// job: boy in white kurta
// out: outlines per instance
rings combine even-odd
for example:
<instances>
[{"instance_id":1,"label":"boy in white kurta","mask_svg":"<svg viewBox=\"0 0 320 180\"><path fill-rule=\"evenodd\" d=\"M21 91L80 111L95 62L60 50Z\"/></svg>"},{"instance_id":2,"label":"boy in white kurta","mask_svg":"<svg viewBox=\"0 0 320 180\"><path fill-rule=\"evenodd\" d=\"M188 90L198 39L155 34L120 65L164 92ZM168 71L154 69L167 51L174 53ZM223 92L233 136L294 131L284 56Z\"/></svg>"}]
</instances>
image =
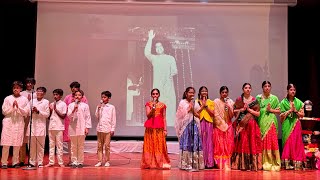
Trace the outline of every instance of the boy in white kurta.
<instances>
[{"instance_id":1,"label":"boy in white kurta","mask_svg":"<svg viewBox=\"0 0 320 180\"><path fill-rule=\"evenodd\" d=\"M55 89L53 92L54 101L50 105L50 111L51 115L49 119L49 126L48 130L49 134L49 163L45 166L48 167L53 166L55 163L55 148L57 148L57 157L58 163L60 167L64 167L63 154L63 132L65 129L64 123L64 119L66 116L67 110L67 106L65 102L61 100L61 99L63 95L63 90L61 89Z\"/></svg>"},{"instance_id":2,"label":"boy in white kurta","mask_svg":"<svg viewBox=\"0 0 320 180\"><path fill-rule=\"evenodd\" d=\"M91 129L91 119L90 112L88 104L81 102L82 97L83 99L84 93L82 90L77 90L74 95L75 101L68 105L68 110L67 114L70 120L69 131L70 138L71 142L71 156L72 168L81 168L83 167L84 157L84 145L85 137L88 133L90 127Z\"/></svg>"},{"instance_id":3,"label":"boy in white kurta","mask_svg":"<svg viewBox=\"0 0 320 180\"><path fill-rule=\"evenodd\" d=\"M13 150L12 165L17 168L19 167L19 150L23 142L24 132L24 118L30 110L30 105L29 107L28 99L20 95L20 93L23 87L22 83L18 81L14 81L12 85L13 94L6 97L4 100L2 107L2 112L4 116L2 124L1 140L2 152L1 165L2 163L1 169L8 169L8 164L9 150L10 146L13 146Z\"/></svg>"},{"instance_id":4,"label":"boy in white kurta","mask_svg":"<svg viewBox=\"0 0 320 180\"><path fill-rule=\"evenodd\" d=\"M109 101L111 97L111 92L107 91L103 91L101 94L101 103L97 106L96 110L95 115L98 120L97 128L98 150L98 162L95 166L97 167L102 166L103 156L103 149L105 152L105 160L106 162L104 166L109 168L110 164L109 162L110 160L110 142L111 138L114 134L116 123L116 111L114 106L109 103Z\"/></svg>"},{"instance_id":5,"label":"boy in white kurta","mask_svg":"<svg viewBox=\"0 0 320 180\"><path fill-rule=\"evenodd\" d=\"M29 137L30 133L30 122L29 124L26 135L28 136L28 139L31 139L30 146L29 144L30 150L30 157L29 161L31 166L35 166L37 164L39 168L43 167L44 147L45 147L46 127L46 123L49 116L50 115L49 102L47 99L44 99L44 95L46 94L46 88L44 87L38 87L36 91L36 94L37 98L33 100L32 108L31 123L31 138Z\"/></svg>"}]
</instances>

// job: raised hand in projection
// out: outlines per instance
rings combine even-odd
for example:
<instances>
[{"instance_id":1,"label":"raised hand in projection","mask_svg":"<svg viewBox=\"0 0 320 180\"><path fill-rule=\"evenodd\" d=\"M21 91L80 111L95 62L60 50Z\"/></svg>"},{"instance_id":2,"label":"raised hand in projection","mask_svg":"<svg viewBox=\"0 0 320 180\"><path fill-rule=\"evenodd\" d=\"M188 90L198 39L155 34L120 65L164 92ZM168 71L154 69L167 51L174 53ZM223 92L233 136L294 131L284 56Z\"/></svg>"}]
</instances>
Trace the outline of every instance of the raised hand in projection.
<instances>
[{"instance_id":1,"label":"raised hand in projection","mask_svg":"<svg viewBox=\"0 0 320 180\"><path fill-rule=\"evenodd\" d=\"M176 98L173 79L173 76L177 74L177 70L176 61L174 57L170 55L166 54L162 42L156 42L155 45L156 54L152 54L151 52L153 40L156 34L151 29L148 33L148 40L145 47L144 51L145 57L149 60L153 67L153 88L158 88L161 93L161 101L167 105L167 109L166 113L167 119L167 126L173 126L175 117L176 107Z\"/></svg>"}]
</instances>

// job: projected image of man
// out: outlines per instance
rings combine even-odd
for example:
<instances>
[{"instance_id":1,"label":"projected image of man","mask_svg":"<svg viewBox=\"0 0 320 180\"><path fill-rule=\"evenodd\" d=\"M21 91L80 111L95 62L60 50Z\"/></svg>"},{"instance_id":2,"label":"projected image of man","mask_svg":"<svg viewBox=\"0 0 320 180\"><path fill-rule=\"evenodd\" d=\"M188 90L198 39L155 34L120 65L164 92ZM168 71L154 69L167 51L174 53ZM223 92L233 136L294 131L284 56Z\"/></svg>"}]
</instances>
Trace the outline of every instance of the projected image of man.
<instances>
[{"instance_id":1,"label":"projected image of man","mask_svg":"<svg viewBox=\"0 0 320 180\"><path fill-rule=\"evenodd\" d=\"M167 126L173 126L175 117L176 105L176 98L174 86L173 77L177 74L177 70L176 61L174 57L165 53L163 45L159 41L155 45L156 53L155 55L151 53L152 44L155 34L153 30L150 30L148 34L148 40L145 47L144 52L146 57L151 63L153 67L153 88L158 88L161 93L161 101L167 105Z\"/></svg>"}]
</instances>

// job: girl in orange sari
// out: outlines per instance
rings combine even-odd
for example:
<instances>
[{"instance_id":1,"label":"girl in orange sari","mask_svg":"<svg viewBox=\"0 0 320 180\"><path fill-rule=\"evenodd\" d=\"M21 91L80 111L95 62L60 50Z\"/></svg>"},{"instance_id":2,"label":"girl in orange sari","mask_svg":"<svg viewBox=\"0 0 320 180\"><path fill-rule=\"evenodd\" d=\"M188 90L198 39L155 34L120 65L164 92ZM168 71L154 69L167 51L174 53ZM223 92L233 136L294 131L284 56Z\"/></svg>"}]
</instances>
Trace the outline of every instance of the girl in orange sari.
<instances>
[{"instance_id":1,"label":"girl in orange sari","mask_svg":"<svg viewBox=\"0 0 320 180\"><path fill-rule=\"evenodd\" d=\"M234 112L237 113L236 120L234 124L236 131L235 143L235 147L233 155L231 159L232 169L247 170L251 170L256 171L262 169L262 145L261 134L260 129L255 119L260 116L260 108L258 103L255 97L251 96L251 86L249 83L245 83L242 88L244 93L236 99L234 106Z\"/></svg>"},{"instance_id":2,"label":"girl in orange sari","mask_svg":"<svg viewBox=\"0 0 320 180\"><path fill-rule=\"evenodd\" d=\"M151 92L152 101L146 103L145 107L146 111L147 119L144 126L146 127L145 131L143 149L141 164L141 168L146 169L152 168L163 169L171 169L170 160L168 154L166 142L167 129L166 120L166 105L158 100L160 96L160 91L157 89L153 89Z\"/></svg>"}]
</instances>

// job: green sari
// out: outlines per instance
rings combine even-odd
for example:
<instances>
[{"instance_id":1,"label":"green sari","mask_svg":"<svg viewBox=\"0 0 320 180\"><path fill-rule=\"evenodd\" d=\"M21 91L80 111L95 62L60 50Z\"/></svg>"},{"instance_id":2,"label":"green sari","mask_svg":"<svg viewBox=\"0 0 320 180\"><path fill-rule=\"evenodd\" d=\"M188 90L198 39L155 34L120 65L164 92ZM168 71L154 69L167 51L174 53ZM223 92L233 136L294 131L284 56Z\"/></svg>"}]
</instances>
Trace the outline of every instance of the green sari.
<instances>
[{"instance_id":1,"label":"green sari","mask_svg":"<svg viewBox=\"0 0 320 180\"><path fill-rule=\"evenodd\" d=\"M283 147L289 137L295 126L297 121L298 121L298 117L295 112L294 114L293 112L289 114L283 122L282 125L282 145ZM280 109L281 113L283 113L289 110L290 110L290 103L288 99L286 98L280 102ZM295 97L293 101L295 107L297 111L300 111L303 106L303 102L297 98Z\"/></svg>"},{"instance_id":2,"label":"green sari","mask_svg":"<svg viewBox=\"0 0 320 180\"><path fill-rule=\"evenodd\" d=\"M269 98L265 99L261 94L256 96L256 98L259 103L260 107L260 115L258 120L258 124L260 128L262 140L264 138L270 129L272 124L272 122L275 126L278 133L278 123L276 115L273 113L271 113L267 112L267 106L269 102L272 109L276 109L279 108L279 101L277 97L277 96L270 94Z\"/></svg>"}]
</instances>

